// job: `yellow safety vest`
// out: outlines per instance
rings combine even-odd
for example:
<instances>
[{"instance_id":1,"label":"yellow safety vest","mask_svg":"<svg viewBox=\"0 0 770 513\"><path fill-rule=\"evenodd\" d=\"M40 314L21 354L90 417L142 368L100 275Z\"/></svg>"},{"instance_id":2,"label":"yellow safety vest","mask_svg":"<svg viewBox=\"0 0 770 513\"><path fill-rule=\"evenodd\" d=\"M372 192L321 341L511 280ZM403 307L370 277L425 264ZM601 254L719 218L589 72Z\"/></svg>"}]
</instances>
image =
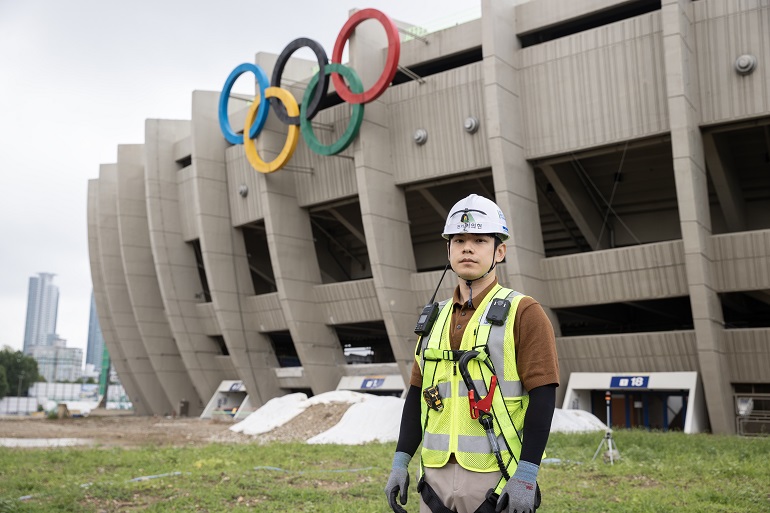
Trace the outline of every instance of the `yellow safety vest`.
<instances>
[{"instance_id":1,"label":"yellow safety vest","mask_svg":"<svg viewBox=\"0 0 770 513\"><path fill-rule=\"evenodd\" d=\"M440 412L430 408L425 401L421 402L423 437L421 464L427 467L443 467L453 452L458 463L466 469L479 472L491 472L500 470L485 432L478 420L471 417L467 388L456 365L462 352L470 350L480 351L480 355L468 364L468 369L478 393L487 395L492 373L483 361L488 358L491 362L498 380L498 387L493 396L491 412L495 419L495 432L509 474L514 473L521 450L521 433L529 398L521 383L517 370L513 328L517 307L523 295L498 284L484 298L469 321L464 333L459 351L451 351L449 332L453 305L450 300L444 303L429 335L418 340L416 358L422 369L423 389L437 385L444 407ZM511 303L506 322L500 326L488 323L486 315L493 298L507 298Z\"/></svg>"}]
</instances>

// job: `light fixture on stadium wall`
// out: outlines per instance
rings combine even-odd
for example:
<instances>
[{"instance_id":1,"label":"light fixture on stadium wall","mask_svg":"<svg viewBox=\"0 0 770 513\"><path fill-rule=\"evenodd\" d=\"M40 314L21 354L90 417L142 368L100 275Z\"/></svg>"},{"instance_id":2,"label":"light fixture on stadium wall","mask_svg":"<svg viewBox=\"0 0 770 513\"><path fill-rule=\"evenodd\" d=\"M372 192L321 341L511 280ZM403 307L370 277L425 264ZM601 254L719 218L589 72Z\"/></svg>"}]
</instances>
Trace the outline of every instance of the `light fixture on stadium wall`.
<instances>
[{"instance_id":1,"label":"light fixture on stadium wall","mask_svg":"<svg viewBox=\"0 0 770 513\"><path fill-rule=\"evenodd\" d=\"M249 190L247 185L243 184L239 187L238 191L239 195L244 198L248 196Z\"/></svg>"},{"instance_id":2,"label":"light fixture on stadium wall","mask_svg":"<svg viewBox=\"0 0 770 513\"><path fill-rule=\"evenodd\" d=\"M755 69L757 65L757 60L755 56L750 54L744 54L739 56L736 60L734 65L736 70L738 74L743 75L747 75L752 73Z\"/></svg>"},{"instance_id":3,"label":"light fixture on stadium wall","mask_svg":"<svg viewBox=\"0 0 770 513\"><path fill-rule=\"evenodd\" d=\"M469 117L465 119L463 126L464 130L469 133L473 134L477 132L479 128L479 119L473 116L469 116Z\"/></svg>"},{"instance_id":4,"label":"light fixture on stadium wall","mask_svg":"<svg viewBox=\"0 0 770 513\"><path fill-rule=\"evenodd\" d=\"M428 134L426 130L421 128L415 131L413 136L414 142L418 145L422 145L426 143L428 138Z\"/></svg>"}]
</instances>

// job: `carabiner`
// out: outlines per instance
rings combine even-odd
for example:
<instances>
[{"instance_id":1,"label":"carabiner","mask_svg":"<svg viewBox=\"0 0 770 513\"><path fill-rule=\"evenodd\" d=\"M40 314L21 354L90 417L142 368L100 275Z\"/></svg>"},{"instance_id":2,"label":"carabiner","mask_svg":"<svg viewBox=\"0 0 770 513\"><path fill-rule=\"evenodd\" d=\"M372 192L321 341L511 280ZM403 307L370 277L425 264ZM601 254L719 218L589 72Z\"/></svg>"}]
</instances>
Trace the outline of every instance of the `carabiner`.
<instances>
[{"instance_id":1,"label":"carabiner","mask_svg":"<svg viewBox=\"0 0 770 513\"><path fill-rule=\"evenodd\" d=\"M477 401L475 397L477 393L474 387L469 388L468 396L469 398L470 414L473 419L478 419L480 411L489 414L491 410L493 397L497 384L497 376L491 375L489 391L485 397Z\"/></svg>"}]
</instances>

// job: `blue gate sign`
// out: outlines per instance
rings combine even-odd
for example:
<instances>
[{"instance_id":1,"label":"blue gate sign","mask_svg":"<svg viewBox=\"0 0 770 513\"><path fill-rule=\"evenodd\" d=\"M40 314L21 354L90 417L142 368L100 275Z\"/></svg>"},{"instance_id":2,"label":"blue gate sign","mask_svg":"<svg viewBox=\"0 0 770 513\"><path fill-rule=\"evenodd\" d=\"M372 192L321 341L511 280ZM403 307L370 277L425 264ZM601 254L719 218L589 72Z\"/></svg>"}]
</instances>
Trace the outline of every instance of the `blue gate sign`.
<instances>
[{"instance_id":1,"label":"blue gate sign","mask_svg":"<svg viewBox=\"0 0 770 513\"><path fill-rule=\"evenodd\" d=\"M368 389L379 388L384 384L385 378L364 378L360 389Z\"/></svg>"},{"instance_id":2,"label":"blue gate sign","mask_svg":"<svg viewBox=\"0 0 770 513\"><path fill-rule=\"evenodd\" d=\"M610 388L648 388L649 376L613 376L611 379Z\"/></svg>"}]
</instances>

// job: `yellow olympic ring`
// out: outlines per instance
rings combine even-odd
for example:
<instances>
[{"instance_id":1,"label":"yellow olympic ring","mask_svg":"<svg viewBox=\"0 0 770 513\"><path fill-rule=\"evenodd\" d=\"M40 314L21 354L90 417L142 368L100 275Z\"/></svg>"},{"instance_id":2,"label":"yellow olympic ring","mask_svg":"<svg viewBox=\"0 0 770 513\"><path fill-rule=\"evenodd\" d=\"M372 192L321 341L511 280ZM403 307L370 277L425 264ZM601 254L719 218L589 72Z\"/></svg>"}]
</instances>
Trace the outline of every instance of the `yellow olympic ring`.
<instances>
[{"instance_id":1,"label":"yellow olympic ring","mask_svg":"<svg viewBox=\"0 0 770 513\"><path fill-rule=\"evenodd\" d=\"M269 162L264 162L258 155L254 141L248 136L250 128L254 122L260 102L260 95L256 95L254 100L247 113L244 128L244 147L247 159L256 170L262 173L271 173L278 170L291 158L299 140L300 130L299 125L289 125L287 139L281 152L275 159ZM273 96L282 102L289 116L299 116L299 107L293 95L287 90L273 86L265 89L265 101Z\"/></svg>"}]
</instances>

